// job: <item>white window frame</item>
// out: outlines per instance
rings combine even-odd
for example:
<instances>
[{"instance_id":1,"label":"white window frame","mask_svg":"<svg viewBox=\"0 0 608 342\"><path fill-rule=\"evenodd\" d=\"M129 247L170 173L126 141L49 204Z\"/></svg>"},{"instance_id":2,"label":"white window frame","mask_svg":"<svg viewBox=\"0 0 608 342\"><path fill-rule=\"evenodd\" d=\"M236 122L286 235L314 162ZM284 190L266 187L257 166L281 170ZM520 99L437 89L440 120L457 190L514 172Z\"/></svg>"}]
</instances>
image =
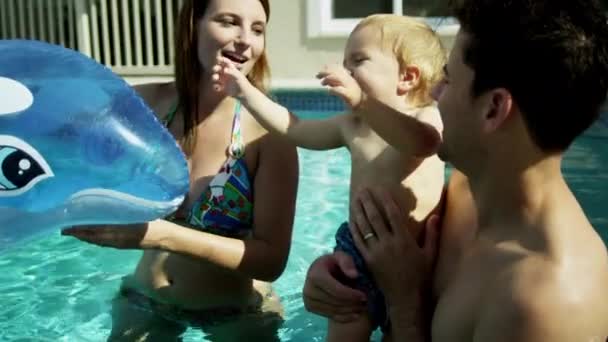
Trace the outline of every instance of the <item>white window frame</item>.
<instances>
[{"instance_id":1,"label":"white window frame","mask_svg":"<svg viewBox=\"0 0 608 342\"><path fill-rule=\"evenodd\" d=\"M307 34L308 38L346 38L362 18L335 19L333 13L333 0L307 0ZM459 29L459 25L455 22L453 18L425 17L424 20L428 22L431 27L436 28L439 35L446 36L454 36ZM393 7L393 14L402 14L403 11L402 0L393 0Z\"/></svg>"}]
</instances>

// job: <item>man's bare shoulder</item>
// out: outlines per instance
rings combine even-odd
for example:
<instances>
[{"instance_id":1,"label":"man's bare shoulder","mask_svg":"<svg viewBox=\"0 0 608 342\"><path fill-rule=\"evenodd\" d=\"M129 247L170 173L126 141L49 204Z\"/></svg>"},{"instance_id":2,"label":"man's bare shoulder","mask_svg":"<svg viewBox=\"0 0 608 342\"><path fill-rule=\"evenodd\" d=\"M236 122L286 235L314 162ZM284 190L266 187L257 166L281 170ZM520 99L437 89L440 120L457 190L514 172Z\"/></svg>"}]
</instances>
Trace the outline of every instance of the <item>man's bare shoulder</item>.
<instances>
[{"instance_id":1,"label":"man's bare shoulder","mask_svg":"<svg viewBox=\"0 0 608 342\"><path fill-rule=\"evenodd\" d=\"M476 340L509 341L605 341L608 336L608 297L604 288L608 281L608 265L606 265L606 250L597 252L597 257L604 262L578 262L577 257L570 255L558 260L536 255L525 257L512 269L497 277L495 285L485 298L480 319L475 330Z\"/></svg>"}]
</instances>

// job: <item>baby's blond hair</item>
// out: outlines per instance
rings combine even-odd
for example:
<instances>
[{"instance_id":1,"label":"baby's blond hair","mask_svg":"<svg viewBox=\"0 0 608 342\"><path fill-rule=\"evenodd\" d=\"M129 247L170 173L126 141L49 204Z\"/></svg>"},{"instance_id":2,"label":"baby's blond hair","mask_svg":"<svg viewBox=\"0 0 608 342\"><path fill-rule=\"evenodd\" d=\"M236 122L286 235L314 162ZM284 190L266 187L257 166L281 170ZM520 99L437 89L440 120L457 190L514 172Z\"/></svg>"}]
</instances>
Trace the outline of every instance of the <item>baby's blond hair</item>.
<instances>
[{"instance_id":1,"label":"baby's blond hair","mask_svg":"<svg viewBox=\"0 0 608 342\"><path fill-rule=\"evenodd\" d=\"M431 90L443 77L443 68L447 59L446 52L437 34L425 23L420 20L410 17L391 14L374 14L363 19L355 28L353 32L364 27L379 28L383 46L393 52L397 58L402 71L408 66L416 65L420 71L419 85L408 94L408 99L412 105L420 107L432 104Z\"/></svg>"}]
</instances>

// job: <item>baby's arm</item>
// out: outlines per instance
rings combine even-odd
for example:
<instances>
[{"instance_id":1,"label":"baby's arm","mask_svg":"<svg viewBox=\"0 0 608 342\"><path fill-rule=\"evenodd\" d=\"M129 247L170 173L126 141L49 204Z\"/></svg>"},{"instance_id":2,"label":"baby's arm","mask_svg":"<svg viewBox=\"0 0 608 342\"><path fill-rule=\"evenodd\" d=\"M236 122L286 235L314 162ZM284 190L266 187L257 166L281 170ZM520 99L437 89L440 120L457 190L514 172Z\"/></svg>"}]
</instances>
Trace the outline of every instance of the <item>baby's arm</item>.
<instances>
[{"instance_id":1,"label":"baby's arm","mask_svg":"<svg viewBox=\"0 0 608 342\"><path fill-rule=\"evenodd\" d=\"M416 156L422 158L429 157L435 153L441 141L442 124L438 113L436 109L425 109L419 115L414 116L403 113L383 103L380 100L366 96L356 108L356 112L363 117L373 130L391 145L408 155Z\"/></svg>"},{"instance_id":2,"label":"baby's arm","mask_svg":"<svg viewBox=\"0 0 608 342\"><path fill-rule=\"evenodd\" d=\"M434 155L441 139L442 123L438 112L435 108L427 107L414 116L403 113L385 104L381 100L366 95L357 82L341 65L329 65L316 76L322 80L322 84L330 87L329 92L342 98L352 111L362 117L382 138L405 154L422 158Z\"/></svg>"},{"instance_id":3,"label":"baby's arm","mask_svg":"<svg viewBox=\"0 0 608 342\"><path fill-rule=\"evenodd\" d=\"M284 107L276 103L251 84L247 78L226 58L221 57L213 70L213 80L217 91L224 91L229 95L238 98L241 102L263 127L272 132L287 137L298 146L310 149L323 150L337 148L343 146L343 141L341 128L345 115L340 115L324 120L301 120L296 116L292 114Z\"/></svg>"}]
</instances>

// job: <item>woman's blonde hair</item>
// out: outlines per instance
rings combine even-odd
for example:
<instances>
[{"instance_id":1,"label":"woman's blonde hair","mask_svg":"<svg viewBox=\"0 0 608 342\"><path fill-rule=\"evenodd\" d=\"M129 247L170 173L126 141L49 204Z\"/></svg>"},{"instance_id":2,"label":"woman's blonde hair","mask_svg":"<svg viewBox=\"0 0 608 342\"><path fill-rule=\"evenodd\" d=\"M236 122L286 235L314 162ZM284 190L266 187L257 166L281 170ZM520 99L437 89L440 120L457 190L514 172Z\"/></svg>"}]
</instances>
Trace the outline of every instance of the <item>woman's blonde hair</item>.
<instances>
[{"instance_id":1,"label":"woman's blonde hair","mask_svg":"<svg viewBox=\"0 0 608 342\"><path fill-rule=\"evenodd\" d=\"M196 128L198 124L199 83L202 72L202 67L199 61L198 54L197 22L203 17L211 0L185 0L177 18L175 62L175 79L178 96L177 110L183 115L184 134L180 143L186 155L190 156L194 149L196 141ZM252 84L263 92L267 92L267 83L270 73L265 49L247 76ZM268 0L260 0L268 20L270 16L270 6Z\"/></svg>"},{"instance_id":2,"label":"woman's blonde hair","mask_svg":"<svg viewBox=\"0 0 608 342\"><path fill-rule=\"evenodd\" d=\"M443 78L443 68L447 59L446 51L437 34L424 22L410 17L390 14L375 14L365 18L355 27L354 32L365 27L379 28L381 35L382 43L384 47L391 50L397 58L402 71L408 66L416 65L420 71L420 78L418 86L408 94L408 100L415 106L425 106L432 103L431 90Z\"/></svg>"}]
</instances>

